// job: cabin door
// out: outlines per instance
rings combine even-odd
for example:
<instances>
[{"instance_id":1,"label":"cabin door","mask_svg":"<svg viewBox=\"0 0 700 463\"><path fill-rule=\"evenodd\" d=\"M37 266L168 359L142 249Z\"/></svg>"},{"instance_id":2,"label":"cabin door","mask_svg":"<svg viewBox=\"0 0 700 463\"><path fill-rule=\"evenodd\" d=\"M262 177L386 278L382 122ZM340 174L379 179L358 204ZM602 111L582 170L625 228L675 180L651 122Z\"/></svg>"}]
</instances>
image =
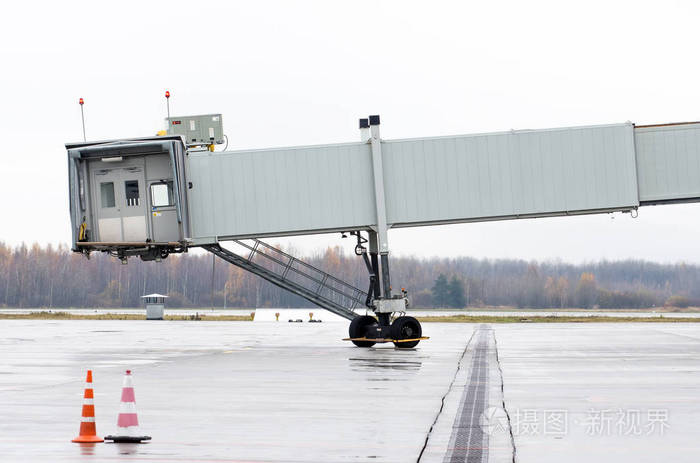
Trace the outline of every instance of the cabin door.
<instances>
[{"instance_id":1,"label":"cabin door","mask_svg":"<svg viewBox=\"0 0 700 463\"><path fill-rule=\"evenodd\" d=\"M147 213L145 195L145 178L143 166L132 166L121 169L121 188L123 188L124 198L122 213L122 228L124 241L143 242L147 240L148 236L146 215Z\"/></svg>"},{"instance_id":2,"label":"cabin door","mask_svg":"<svg viewBox=\"0 0 700 463\"><path fill-rule=\"evenodd\" d=\"M100 242L145 242L148 236L146 216L145 185L144 166L130 166L98 169L94 171L94 179L93 183L96 196L98 237Z\"/></svg>"},{"instance_id":3,"label":"cabin door","mask_svg":"<svg viewBox=\"0 0 700 463\"><path fill-rule=\"evenodd\" d=\"M153 237L154 241L159 242L173 242L179 240L179 226L177 220L177 215L175 201L175 194L172 179L161 179L150 183L151 218Z\"/></svg>"}]
</instances>

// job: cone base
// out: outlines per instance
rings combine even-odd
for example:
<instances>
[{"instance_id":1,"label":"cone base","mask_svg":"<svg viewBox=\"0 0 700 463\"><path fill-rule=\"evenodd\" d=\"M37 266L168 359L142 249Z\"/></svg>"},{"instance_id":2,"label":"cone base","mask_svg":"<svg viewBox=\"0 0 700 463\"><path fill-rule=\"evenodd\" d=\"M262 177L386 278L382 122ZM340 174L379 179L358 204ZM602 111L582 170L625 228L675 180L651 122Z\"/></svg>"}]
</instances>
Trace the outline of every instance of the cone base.
<instances>
[{"instance_id":1,"label":"cone base","mask_svg":"<svg viewBox=\"0 0 700 463\"><path fill-rule=\"evenodd\" d=\"M140 443L143 441L151 440L151 436L115 436L109 435L104 438L106 440L112 441L115 443Z\"/></svg>"},{"instance_id":2,"label":"cone base","mask_svg":"<svg viewBox=\"0 0 700 463\"><path fill-rule=\"evenodd\" d=\"M72 440L72 442L77 443L97 443L104 442L104 440L98 436L79 436Z\"/></svg>"}]
</instances>

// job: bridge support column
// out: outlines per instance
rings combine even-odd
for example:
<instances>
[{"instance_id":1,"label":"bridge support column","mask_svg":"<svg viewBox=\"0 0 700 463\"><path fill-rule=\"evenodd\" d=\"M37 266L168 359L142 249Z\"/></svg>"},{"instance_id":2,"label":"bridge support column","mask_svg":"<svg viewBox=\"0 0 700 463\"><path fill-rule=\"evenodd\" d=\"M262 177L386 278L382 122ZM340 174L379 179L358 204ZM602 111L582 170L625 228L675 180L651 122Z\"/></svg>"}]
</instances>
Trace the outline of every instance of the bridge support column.
<instances>
[{"instance_id":1,"label":"bridge support column","mask_svg":"<svg viewBox=\"0 0 700 463\"><path fill-rule=\"evenodd\" d=\"M376 315L376 319L368 315L356 317L351 323L349 330L350 338L359 347L371 347L376 342L392 341L398 347L409 348L417 345L422 335L420 323L413 317L401 316L392 321L392 314L399 312L404 312L407 306L407 299L405 293L395 297L392 294L389 260L388 229L386 210L382 152L380 130L380 119L378 115L369 116L369 141L371 148L374 193L376 212L376 225L369 232L370 261L368 265L371 266L370 274L376 276L371 289L373 296L372 308ZM366 137L367 119L360 119L361 141Z\"/></svg>"},{"instance_id":2,"label":"bridge support column","mask_svg":"<svg viewBox=\"0 0 700 463\"><path fill-rule=\"evenodd\" d=\"M373 272L376 277L372 291L373 291L373 299L377 299L381 297L381 275L379 266L378 249L378 242L377 233L374 231L368 231L369 238L370 260Z\"/></svg>"},{"instance_id":3,"label":"bridge support column","mask_svg":"<svg viewBox=\"0 0 700 463\"><path fill-rule=\"evenodd\" d=\"M376 237L376 245L372 254L379 253L379 278L381 285L381 299L391 299L391 286L389 264L388 226L386 216L386 209L384 185L383 163L380 132L380 115L373 115L369 117L370 138L372 157L374 193L377 218L376 233L370 233ZM388 335L391 312L376 311L382 336Z\"/></svg>"},{"instance_id":4,"label":"bridge support column","mask_svg":"<svg viewBox=\"0 0 700 463\"><path fill-rule=\"evenodd\" d=\"M380 119L379 115L369 116L370 138L372 156L373 176L374 193L376 210L376 219L377 223L375 236L376 240L376 244L374 252L378 252L380 256L380 278L382 285L382 296L385 298L391 298L391 287L388 256L389 255L388 234L388 227L387 223L384 184L383 163L380 132ZM374 233L370 233L370 238L373 234Z\"/></svg>"}]
</instances>

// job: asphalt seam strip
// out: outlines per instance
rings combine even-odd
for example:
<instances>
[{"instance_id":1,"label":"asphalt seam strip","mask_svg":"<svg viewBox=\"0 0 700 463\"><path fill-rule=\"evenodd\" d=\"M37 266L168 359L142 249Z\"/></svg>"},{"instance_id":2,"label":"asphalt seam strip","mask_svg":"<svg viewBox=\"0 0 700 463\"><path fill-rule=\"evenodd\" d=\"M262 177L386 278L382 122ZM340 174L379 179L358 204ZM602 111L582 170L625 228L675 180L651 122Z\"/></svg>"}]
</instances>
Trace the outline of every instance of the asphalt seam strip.
<instances>
[{"instance_id":1,"label":"asphalt seam strip","mask_svg":"<svg viewBox=\"0 0 700 463\"><path fill-rule=\"evenodd\" d=\"M474 331L479 333L473 351L469 380L464 389L460 402L457 414L455 418L447 451L444 458L444 463L481 463L488 460L488 447L489 435L481 429L479 420L483 417L488 402L489 366L489 350L488 327L483 325Z\"/></svg>"},{"instance_id":2,"label":"asphalt seam strip","mask_svg":"<svg viewBox=\"0 0 700 463\"><path fill-rule=\"evenodd\" d=\"M478 331L475 329L467 342L458 362L458 364L452 379L445 394L441 398L441 405L428 431L423 445L416 461L416 463L420 463L423 455L425 451L434 428L444 408L446 398L452 390L457 377L462 368L463 361L474 338L474 334Z\"/></svg>"}]
</instances>

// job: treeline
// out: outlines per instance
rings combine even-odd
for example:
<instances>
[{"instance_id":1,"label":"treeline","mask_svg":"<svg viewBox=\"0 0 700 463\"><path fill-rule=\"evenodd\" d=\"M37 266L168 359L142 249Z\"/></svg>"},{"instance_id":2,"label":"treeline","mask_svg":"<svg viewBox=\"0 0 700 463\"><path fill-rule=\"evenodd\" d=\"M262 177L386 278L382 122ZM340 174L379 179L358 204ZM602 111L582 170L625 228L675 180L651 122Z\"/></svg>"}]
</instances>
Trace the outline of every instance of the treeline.
<instances>
[{"instance_id":1,"label":"treeline","mask_svg":"<svg viewBox=\"0 0 700 463\"><path fill-rule=\"evenodd\" d=\"M505 306L539 308L583 307L588 308L643 308L668 304L676 306L698 305L700 300L700 266L683 264L668 265L636 260L575 265L558 262L530 262L508 259L476 259L467 257L422 259L410 257L392 257L392 281L395 288L407 287L413 307L466 307ZM159 263L130 259L127 266L103 253L92 253L90 261L64 247L25 245L11 247L0 242L0 307L139 307L142 295L157 292L169 295L168 307L307 307L311 304L255 276L206 254L194 253L171 256ZM304 260L362 289L368 286L367 272L360 258L336 247L308 257Z\"/></svg>"}]
</instances>

